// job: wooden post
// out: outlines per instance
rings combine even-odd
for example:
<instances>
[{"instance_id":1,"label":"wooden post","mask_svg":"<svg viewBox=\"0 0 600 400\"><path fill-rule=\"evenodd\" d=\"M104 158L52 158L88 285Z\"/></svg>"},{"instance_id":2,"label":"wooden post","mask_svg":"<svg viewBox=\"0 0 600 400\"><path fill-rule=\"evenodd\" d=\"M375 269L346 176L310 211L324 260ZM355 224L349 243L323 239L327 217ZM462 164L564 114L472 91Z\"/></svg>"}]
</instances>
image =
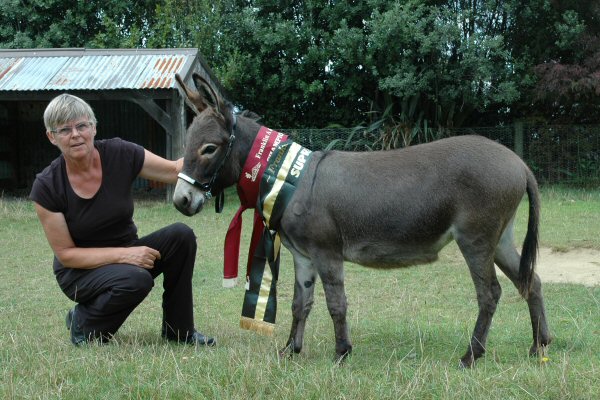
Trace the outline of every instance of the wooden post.
<instances>
[{"instance_id":1,"label":"wooden post","mask_svg":"<svg viewBox=\"0 0 600 400\"><path fill-rule=\"evenodd\" d=\"M185 142L186 124L186 111L182 97L179 94L177 90L174 90L171 98L167 103L168 112L171 118L173 130L170 132L166 132L166 159L173 160L183 157L183 151ZM173 198L174 186L168 184L166 194L166 202L171 203Z\"/></svg>"},{"instance_id":2,"label":"wooden post","mask_svg":"<svg viewBox=\"0 0 600 400\"><path fill-rule=\"evenodd\" d=\"M514 124L514 150L517 155L523 159L524 157L524 125L522 121L516 121Z\"/></svg>"}]
</instances>

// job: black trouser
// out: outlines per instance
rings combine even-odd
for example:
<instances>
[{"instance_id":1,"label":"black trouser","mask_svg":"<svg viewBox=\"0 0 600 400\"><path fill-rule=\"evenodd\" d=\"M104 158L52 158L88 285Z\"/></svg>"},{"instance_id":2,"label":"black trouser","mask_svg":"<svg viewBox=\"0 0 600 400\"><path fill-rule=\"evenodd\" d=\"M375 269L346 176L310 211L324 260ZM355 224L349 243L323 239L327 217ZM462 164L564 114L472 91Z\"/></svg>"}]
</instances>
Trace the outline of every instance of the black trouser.
<instances>
[{"instance_id":1,"label":"black trouser","mask_svg":"<svg viewBox=\"0 0 600 400\"><path fill-rule=\"evenodd\" d=\"M127 317L146 296L154 285L153 279L162 273L164 290L162 303L163 309L163 332L176 337L184 338L194 331L192 288L192 279L197 245L195 236L191 228L182 223L176 223L134 241L128 246L146 246L159 250L162 259L155 261L154 268L149 270L128 264L112 264L89 270L73 269L55 265L56 277L60 287L69 298L77 303L75 316L76 322L87 336L108 338L116 333Z\"/></svg>"}]
</instances>

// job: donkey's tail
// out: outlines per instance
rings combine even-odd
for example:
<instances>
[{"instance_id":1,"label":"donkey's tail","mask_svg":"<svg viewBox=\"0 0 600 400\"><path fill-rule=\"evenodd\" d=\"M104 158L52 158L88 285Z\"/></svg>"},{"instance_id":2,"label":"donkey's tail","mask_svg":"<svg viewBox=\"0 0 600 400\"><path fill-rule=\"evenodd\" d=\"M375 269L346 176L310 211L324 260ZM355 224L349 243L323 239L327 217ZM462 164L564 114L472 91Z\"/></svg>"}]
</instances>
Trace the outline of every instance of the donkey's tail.
<instances>
[{"instance_id":1,"label":"donkey's tail","mask_svg":"<svg viewBox=\"0 0 600 400\"><path fill-rule=\"evenodd\" d=\"M519 270L519 292L524 298L528 298L533 280L536 261L538 253L540 208L540 201L538 187L536 180L532 172L527 167L526 171L527 175L527 185L526 189L529 201L529 214L527 230L522 249Z\"/></svg>"}]
</instances>

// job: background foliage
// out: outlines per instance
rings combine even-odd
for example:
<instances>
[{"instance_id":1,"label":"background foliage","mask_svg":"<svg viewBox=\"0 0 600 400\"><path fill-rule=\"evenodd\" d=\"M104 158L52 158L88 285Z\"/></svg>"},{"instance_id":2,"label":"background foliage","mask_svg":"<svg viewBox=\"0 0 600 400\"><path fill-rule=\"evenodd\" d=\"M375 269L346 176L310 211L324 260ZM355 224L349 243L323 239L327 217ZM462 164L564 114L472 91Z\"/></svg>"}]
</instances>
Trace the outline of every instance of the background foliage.
<instances>
[{"instance_id":1,"label":"background foliage","mask_svg":"<svg viewBox=\"0 0 600 400\"><path fill-rule=\"evenodd\" d=\"M400 1L378 0L329 1L305 0L93 0L1 0L0 5L0 48L67 47L111 48L132 47L198 47L229 93L230 99L261 114L271 126L322 127L333 125L354 126L382 119L389 125L408 130L431 128L438 130L469 125L496 125L523 118L562 123L600 123L600 23L600 3L593 1L561 0L406 0Z\"/></svg>"}]
</instances>

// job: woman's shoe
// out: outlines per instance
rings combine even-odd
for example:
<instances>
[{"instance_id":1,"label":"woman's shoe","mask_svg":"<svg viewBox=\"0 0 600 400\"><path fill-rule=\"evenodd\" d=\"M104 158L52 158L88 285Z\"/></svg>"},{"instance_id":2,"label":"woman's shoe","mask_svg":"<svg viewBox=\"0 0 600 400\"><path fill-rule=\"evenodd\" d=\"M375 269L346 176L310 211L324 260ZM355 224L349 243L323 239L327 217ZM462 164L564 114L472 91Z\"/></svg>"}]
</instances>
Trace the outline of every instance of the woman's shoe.
<instances>
[{"instance_id":1,"label":"woman's shoe","mask_svg":"<svg viewBox=\"0 0 600 400\"><path fill-rule=\"evenodd\" d=\"M180 337L165 333L163 329L162 337L170 341L188 344L192 345L205 346L211 347L216 345L216 339L206 336L198 331L194 330L192 334L184 338L180 338Z\"/></svg>"},{"instance_id":2,"label":"woman's shoe","mask_svg":"<svg viewBox=\"0 0 600 400\"><path fill-rule=\"evenodd\" d=\"M88 339L83 332L83 331L76 321L76 309L74 308L69 310L66 317L66 321L67 329L70 330L70 338L72 343L77 346L88 342Z\"/></svg>"}]
</instances>

